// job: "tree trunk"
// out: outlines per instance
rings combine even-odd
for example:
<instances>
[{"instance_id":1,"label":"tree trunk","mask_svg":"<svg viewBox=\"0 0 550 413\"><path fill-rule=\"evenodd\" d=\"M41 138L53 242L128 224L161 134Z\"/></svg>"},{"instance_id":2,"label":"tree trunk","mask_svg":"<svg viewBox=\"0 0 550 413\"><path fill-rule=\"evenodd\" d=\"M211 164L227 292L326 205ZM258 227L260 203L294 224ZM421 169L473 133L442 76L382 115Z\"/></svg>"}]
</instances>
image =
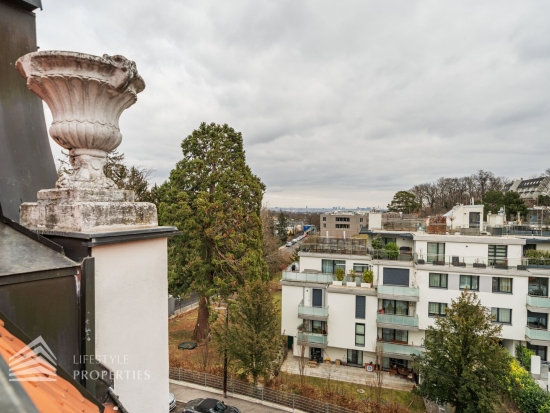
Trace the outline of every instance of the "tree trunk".
<instances>
[{"instance_id":1,"label":"tree trunk","mask_svg":"<svg viewBox=\"0 0 550 413\"><path fill-rule=\"evenodd\" d=\"M201 342L208 337L209 329L209 313L208 302L206 297L199 297L199 306L197 320L196 325L194 329L193 335L193 339L197 342Z\"/></svg>"}]
</instances>

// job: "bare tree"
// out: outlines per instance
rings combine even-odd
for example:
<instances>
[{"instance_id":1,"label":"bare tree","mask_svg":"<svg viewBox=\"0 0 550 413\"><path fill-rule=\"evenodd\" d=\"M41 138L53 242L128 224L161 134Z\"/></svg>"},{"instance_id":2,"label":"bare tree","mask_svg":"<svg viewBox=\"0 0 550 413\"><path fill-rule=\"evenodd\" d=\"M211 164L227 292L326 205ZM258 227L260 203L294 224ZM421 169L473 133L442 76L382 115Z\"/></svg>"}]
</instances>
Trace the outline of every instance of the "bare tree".
<instances>
[{"instance_id":1,"label":"bare tree","mask_svg":"<svg viewBox=\"0 0 550 413\"><path fill-rule=\"evenodd\" d=\"M307 357L305 335L309 330L306 322L305 322L298 326L299 336L301 335L302 339L299 344L299 358L298 365L301 385L305 385L305 368L310 357Z\"/></svg>"}]
</instances>

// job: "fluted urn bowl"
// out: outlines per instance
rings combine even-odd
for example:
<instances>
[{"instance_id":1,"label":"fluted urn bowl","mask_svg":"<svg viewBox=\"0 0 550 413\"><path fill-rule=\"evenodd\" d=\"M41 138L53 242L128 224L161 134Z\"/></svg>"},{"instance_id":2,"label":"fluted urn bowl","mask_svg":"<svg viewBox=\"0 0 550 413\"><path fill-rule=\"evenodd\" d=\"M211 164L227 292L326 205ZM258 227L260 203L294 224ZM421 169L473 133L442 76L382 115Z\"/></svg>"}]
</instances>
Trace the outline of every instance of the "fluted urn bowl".
<instances>
[{"instance_id":1,"label":"fluted urn bowl","mask_svg":"<svg viewBox=\"0 0 550 413\"><path fill-rule=\"evenodd\" d=\"M81 183L87 180L101 181L104 177L102 169L107 153L114 150L120 145L122 138L119 128L119 119L122 112L136 102L138 93L144 90L146 84L138 73L134 62L118 55L100 57L81 53L62 51L42 51L28 54L17 60L16 67L20 74L27 79L27 86L47 103L52 113L53 121L49 131L52 138L62 147L69 150L76 174L70 179Z\"/></svg>"}]
</instances>

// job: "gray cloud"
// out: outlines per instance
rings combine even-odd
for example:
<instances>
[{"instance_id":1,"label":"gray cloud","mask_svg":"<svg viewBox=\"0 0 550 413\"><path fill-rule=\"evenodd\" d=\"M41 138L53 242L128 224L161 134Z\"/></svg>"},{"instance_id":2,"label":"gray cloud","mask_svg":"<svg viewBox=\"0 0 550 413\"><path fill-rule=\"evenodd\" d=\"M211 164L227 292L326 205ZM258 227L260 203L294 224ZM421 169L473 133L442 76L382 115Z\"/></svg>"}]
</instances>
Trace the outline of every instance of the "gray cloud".
<instances>
[{"instance_id":1,"label":"gray cloud","mask_svg":"<svg viewBox=\"0 0 550 413\"><path fill-rule=\"evenodd\" d=\"M96 0L88 3L63 1L47 3L37 15L38 38L41 49L75 50L93 54L122 54L135 61L148 86L135 105L122 115L121 128L124 138L120 148L130 162L155 169L155 180L162 183L181 156L180 143L201 121L227 123L243 133L248 164L267 185L266 199L273 206L374 206L387 204L396 191L444 176L463 176L482 168L508 177L525 177L547 169L549 148L550 27L547 23L550 7L547 1L489 1L485 2L399 1L386 2L362 1L333 2L323 1L172 1L162 2Z\"/></svg>"}]
</instances>

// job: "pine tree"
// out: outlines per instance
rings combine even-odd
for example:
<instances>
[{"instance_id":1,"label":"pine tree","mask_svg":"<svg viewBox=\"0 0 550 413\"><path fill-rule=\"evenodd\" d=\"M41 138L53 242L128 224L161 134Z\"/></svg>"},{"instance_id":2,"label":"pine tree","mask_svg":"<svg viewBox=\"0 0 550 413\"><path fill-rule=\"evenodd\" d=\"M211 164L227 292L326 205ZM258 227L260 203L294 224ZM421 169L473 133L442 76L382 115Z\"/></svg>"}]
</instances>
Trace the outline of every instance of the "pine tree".
<instances>
[{"instance_id":1,"label":"pine tree","mask_svg":"<svg viewBox=\"0 0 550 413\"><path fill-rule=\"evenodd\" d=\"M281 209L278 215L278 222L276 227L278 236L281 242L281 243L285 243L287 240L288 235L287 230L288 224L288 220L286 216L282 210Z\"/></svg>"},{"instance_id":2,"label":"pine tree","mask_svg":"<svg viewBox=\"0 0 550 413\"><path fill-rule=\"evenodd\" d=\"M246 164L242 135L227 125L208 124L202 123L199 128L182 141L183 158L170 173L170 178L159 190L159 216L161 224L177 226L182 235L169 240L169 284L171 293L180 293L196 290L199 296L199 310L193 338L199 342L207 336L209 329L209 299L214 296L227 297L249 279L268 279L267 267L262 258L262 225L260 213L265 187Z\"/></svg>"},{"instance_id":3,"label":"pine tree","mask_svg":"<svg viewBox=\"0 0 550 413\"><path fill-rule=\"evenodd\" d=\"M510 370L510 357L505 349L499 345L502 325L494 323L490 310L482 306L476 294L464 291L456 301L452 300L452 306L447 308L445 316L436 318L435 327L429 326L426 332L425 345L426 353L419 357L415 355L413 367L422 380L415 390L417 394L430 400L451 404L455 409L455 413L494 412L503 391L503 387Z\"/></svg>"},{"instance_id":4,"label":"pine tree","mask_svg":"<svg viewBox=\"0 0 550 413\"><path fill-rule=\"evenodd\" d=\"M219 349L223 352L225 346L230 361L235 365L236 369L251 375L255 386L259 377L268 375L271 370L281 348L282 343L279 328L279 314L276 306L272 299L268 284L259 279L249 283L239 290L236 300L229 310L229 322L227 326L223 322L214 331L214 336L220 344Z\"/></svg>"}]
</instances>

